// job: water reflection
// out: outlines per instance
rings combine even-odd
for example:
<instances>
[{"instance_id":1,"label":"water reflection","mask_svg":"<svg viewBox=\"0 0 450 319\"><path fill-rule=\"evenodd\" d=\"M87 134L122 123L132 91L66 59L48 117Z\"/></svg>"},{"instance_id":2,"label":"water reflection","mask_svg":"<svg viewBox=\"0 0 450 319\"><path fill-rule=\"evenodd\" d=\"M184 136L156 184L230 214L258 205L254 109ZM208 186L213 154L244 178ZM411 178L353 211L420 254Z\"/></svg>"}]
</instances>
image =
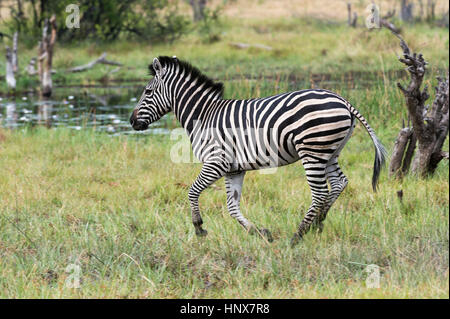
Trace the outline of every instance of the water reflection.
<instances>
[{"instance_id":1,"label":"water reflection","mask_svg":"<svg viewBox=\"0 0 450 319\"><path fill-rule=\"evenodd\" d=\"M77 91L73 88L67 89L54 89L52 99L39 101L38 95L32 95L0 98L0 126L11 128L40 125L50 128L67 127L77 130L88 128L114 135L125 134L167 134L174 123L171 115L151 125L148 131L141 132L133 131L129 123L129 116L135 105L136 99L142 92L142 88L113 89L98 89L94 92L90 91Z\"/></svg>"},{"instance_id":2,"label":"water reflection","mask_svg":"<svg viewBox=\"0 0 450 319\"><path fill-rule=\"evenodd\" d=\"M5 126L11 128L15 127L17 126L17 122L16 103L14 102L7 102L6 105L6 122Z\"/></svg>"},{"instance_id":3,"label":"water reflection","mask_svg":"<svg viewBox=\"0 0 450 319\"><path fill-rule=\"evenodd\" d=\"M52 104L47 100L45 99L39 103L38 108L38 122L40 125L44 125L48 128L50 128L52 123Z\"/></svg>"}]
</instances>

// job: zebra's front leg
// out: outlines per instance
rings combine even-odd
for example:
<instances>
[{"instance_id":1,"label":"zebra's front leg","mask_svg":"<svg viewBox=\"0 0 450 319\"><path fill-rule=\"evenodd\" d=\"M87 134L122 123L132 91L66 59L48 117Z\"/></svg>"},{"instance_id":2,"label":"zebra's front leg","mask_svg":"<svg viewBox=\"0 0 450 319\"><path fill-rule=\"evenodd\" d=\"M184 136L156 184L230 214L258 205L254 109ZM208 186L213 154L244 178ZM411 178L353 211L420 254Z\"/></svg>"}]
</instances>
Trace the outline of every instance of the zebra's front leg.
<instances>
[{"instance_id":1,"label":"zebra's front leg","mask_svg":"<svg viewBox=\"0 0 450 319\"><path fill-rule=\"evenodd\" d=\"M213 183L222 177L225 173L225 168L219 163L205 163L203 166L201 171L197 178L190 188L189 190L188 197L190 202L192 217L192 222L195 228L195 232L197 236L207 236L207 231L201 227L203 223L200 212L198 202L201 192Z\"/></svg>"},{"instance_id":2,"label":"zebra's front leg","mask_svg":"<svg viewBox=\"0 0 450 319\"><path fill-rule=\"evenodd\" d=\"M271 234L268 230L263 228L259 229L246 219L242 214L240 210L240 202L242 190L242 186L245 175L245 171L233 174L229 174L225 176L225 182L227 197L227 207L231 217L235 218L248 232L252 233L258 233L265 237L269 242L273 241Z\"/></svg>"}]
</instances>

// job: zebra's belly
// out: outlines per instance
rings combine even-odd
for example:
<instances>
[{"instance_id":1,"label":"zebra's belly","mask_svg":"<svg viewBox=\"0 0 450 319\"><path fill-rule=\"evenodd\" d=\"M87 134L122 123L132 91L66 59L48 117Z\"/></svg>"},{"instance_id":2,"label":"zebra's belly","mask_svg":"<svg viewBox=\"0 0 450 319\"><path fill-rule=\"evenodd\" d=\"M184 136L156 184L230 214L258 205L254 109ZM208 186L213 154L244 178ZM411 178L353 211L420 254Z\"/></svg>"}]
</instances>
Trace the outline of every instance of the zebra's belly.
<instances>
[{"instance_id":1,"label":"zebra's belly","mask_svg":"<svg viewBox=\"0 0 450 319\"><path fill-rule=\"evenodd\" d=\"M280 140L279 136L276 132L256 130L255 134L251 136L252 139L246 144L245 151L241 150L236 157L235 163L238 169L243 170L252 170L278 167L290 164L299 160L299 156L295 149L292 135L284 139L286 140Z\"/></svg>"},{"instance_id":2,"label":"zebra's belly","mask_svg":"<svg viewBox=\"0 0 450 319\"><path fill-rule=\"evenodd\" d=\"M231 167L231 172L258 170L272 168L279 167L287 165L294 163L299 160L299 156L298 155L292 158L291 158L287 161L284 160L284 158L274 158L270 161L263 162L263 161L254 162L254 163L243 161L238 162L234 162L232 166Z\"/></svg>"}]
</instances>

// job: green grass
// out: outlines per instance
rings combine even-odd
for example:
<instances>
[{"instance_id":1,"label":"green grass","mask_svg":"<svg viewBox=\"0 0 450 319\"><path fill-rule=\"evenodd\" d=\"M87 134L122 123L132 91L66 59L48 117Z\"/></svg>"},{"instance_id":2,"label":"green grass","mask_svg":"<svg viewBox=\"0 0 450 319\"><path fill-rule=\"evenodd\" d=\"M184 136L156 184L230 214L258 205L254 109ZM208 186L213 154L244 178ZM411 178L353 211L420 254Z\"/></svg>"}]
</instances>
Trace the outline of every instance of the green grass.
<instances>
[{"instance_id":1,"label":"green grass","mask_svg":"<svg viewBox=\"0 0 450 319\"><path fill-rule=\"evenodd\" d=\"M200 164L178 164L170 162L170 147L176 143L165 136L151 136L147 138L111 137L91 131L49 130L41 128L1 132L0 189L0 297L33 298L37 297L166 298L229 297L254 298L448 298L449 205L448 162L443 162L433 178L423 181L410 176L401 181L387 179L385 170L382 174L379 193L373 193L370 184L373 155L371 141L361 127L357 125L357 130L342 154L340 164L351 182L331 210L323 234L311 233L295 248L290 248L289 241L310 202L310 194L300 162L277 170L277 174L267 175L251 172L245 178L242 206L244 214L256 224L270 228L275 240L271 245L258 237L249 235L227 214L223 180L203 193L200 202L208 237L199 239L194 235L186 189L199 172ZM66 288L66 267L73 263L81 267L81 289ZM377 264L381 271L380 289L366 287L365 264ZM395 192L402 189L404 194L403 203L398 200ZM380 136L393 135L387 131L380 131Z\"/></svg>"}]
</instances>

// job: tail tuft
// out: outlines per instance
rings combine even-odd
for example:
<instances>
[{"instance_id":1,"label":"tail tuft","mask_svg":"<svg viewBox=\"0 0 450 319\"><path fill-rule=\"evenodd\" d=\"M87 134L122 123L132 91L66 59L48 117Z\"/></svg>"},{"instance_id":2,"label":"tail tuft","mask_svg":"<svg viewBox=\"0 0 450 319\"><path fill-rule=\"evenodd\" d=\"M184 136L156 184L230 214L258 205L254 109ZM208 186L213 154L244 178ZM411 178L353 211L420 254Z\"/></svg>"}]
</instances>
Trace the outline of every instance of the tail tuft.
<instances>
[{"instance_id":1,"label":"tail tuft","mask_svg":"<svg viewBox=\"0 0 450 319\"><path fill-rule=\"evenodd\" d=\"M372 182L372 186L375 193L377 190L377 186L379 177L381 170L384 166L387 153L386 149L384 147L375 135L374 135L372 136L371 136L373 140L375 149L375 156L373 173Z\"/></svg>"}]
</instances>

